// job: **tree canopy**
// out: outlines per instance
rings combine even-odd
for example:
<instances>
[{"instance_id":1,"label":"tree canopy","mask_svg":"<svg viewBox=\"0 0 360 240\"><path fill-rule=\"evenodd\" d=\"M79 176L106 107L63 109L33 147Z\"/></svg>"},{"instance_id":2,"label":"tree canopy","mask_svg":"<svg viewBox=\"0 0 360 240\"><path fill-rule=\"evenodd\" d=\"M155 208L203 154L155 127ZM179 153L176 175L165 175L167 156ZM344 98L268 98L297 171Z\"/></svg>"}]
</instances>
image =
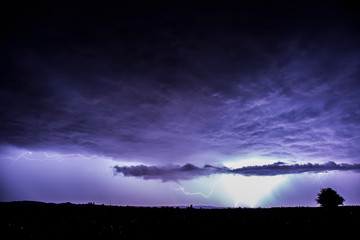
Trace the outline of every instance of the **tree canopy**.
<instances>
[{"instance_id":1,"label":"tree canopy","mask_svg":"<svg viewBox=\"0 0 360 240\"><path fill-rule=\"evenodd\" d=\"M344 201L345 201L343 197L342 197L334 190L330 188L323 188L318 194L316 199L317 203L321 205L322 207L331 208L337 207L338 205L342 205Z\"/></svg>"}]
</instances>

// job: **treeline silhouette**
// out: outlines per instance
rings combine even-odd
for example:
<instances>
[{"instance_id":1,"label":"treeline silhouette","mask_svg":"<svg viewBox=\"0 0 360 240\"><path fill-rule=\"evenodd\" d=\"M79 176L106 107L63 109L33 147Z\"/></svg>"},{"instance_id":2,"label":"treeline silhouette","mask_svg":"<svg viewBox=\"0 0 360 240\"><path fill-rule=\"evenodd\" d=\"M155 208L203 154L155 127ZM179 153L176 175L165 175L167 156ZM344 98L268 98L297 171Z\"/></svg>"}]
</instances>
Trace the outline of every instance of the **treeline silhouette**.
<instances>
[{"instance_id":1,"label":"treeline silhouette","mask_svg":"<svg viewBox=\"0 0 360 240\"><path fill-rule=\"evenodd\" d=\"M57 204L34 202L11 202L9 203L0 203L0 230L2 235L9 236L14 239L130 239L189 238L189 236L204 239L208 237L230 237L236 234L251 234L251 236L262 233L280 235L308 232L312 234L316 232L350 232L350 230L356 230L360 222L360 206L344 206L333 209L304 207L290 208L261 208L253 209L243 208L221 209L197 209L190 207L185 208L171 207L128 207L97 205L93 203L85 204L73 204L69 203Z\"/></svg>"}]
</instances>

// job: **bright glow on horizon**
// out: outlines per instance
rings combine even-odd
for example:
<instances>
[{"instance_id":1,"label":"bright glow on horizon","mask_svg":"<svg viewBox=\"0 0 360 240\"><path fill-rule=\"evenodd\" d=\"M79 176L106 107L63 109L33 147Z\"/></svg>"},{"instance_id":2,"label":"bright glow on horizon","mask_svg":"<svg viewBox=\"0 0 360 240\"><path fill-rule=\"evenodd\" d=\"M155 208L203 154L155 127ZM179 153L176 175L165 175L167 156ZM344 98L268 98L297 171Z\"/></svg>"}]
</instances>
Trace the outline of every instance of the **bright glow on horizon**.
<instances>
[{"instance_id":1,"label":"bright glow on horizon","mask_svg":"<svg viewBox=\"0 0 360 240\"><path fill-rule=\"evenodd\" d=\"M236 175L222 174L219 179L219 184L224 191L232 199L234 207L257 207L260 201L266 201L266 199L272 191L275 188L286 181L287 177L283 175L273 176L253 176L249 177L240 175Z\"/></svg>"},{"instance_id":2,"label":"bright glow on horizon","mask_svg":"<svg viewBox=\"0 0 360 240\"><path fill-rule=\"evenodd\" d=\"M172 186L171 189L183 193L188 198L204 204L210 200L212 202L217 206L228 207L258 207L261 205L266 204L268 198L272 198L271 193L278 187L287 182L288 176L284 175L270 176L247 176L227 174L217 174L209 176L182 182L177 186Z\"/></svg>"}]
</instances>

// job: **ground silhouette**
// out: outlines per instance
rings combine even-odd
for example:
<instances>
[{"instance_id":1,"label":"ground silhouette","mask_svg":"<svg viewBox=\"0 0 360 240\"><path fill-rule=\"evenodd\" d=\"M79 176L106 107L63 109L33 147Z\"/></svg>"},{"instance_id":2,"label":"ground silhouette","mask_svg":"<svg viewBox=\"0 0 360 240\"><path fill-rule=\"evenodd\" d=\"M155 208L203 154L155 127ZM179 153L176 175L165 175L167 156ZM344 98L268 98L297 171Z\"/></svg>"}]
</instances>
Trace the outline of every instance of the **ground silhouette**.
<instances>
[{"instance_id":1,"label":"ground silhouette","mask_svg":"<svg viewBox=\"0 0 360 240\"><path fill-rule=\"evenodd\" d=\"M261 208L251 209L247 208L205 209L173 207L126 207L89 204L73 204L69 203L57 204L34 202L11 202L9 203L0 203L0 231L5 236L11 236L15 239L72 239L170 239L175 237L179 239L186 238L230 238L236 235L247 236L257 236L264 234L268 236L295 236L311 234L313 236L317 233L322 236L326 233L331 234L337 232L343 234L356 230L360 223L360 206L343 206L331 211L325 208L302 207L290 208Z\"/></svg>"}]
</instances>

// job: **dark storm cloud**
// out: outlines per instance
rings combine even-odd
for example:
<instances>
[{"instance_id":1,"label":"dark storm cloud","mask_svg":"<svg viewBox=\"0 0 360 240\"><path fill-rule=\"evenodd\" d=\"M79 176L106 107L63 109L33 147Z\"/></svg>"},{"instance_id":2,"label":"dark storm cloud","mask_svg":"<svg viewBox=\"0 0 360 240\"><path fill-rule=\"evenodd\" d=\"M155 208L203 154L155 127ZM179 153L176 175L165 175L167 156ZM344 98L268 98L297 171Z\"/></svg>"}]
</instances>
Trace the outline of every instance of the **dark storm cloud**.
<instances>
[{"instance_id":1,"label":"dark storm cloud","mask_svg":"<svg viewBox=\"0 0 360 240\"><path fill-rule=\"evenodd\" d=\"M342 171L349 171L351 170L360 171L360 164L338 164L334 162L329 162L322 164L314 164L310 163L304 164L286 164L282 162L277 162L269 165L253 166L248 166L240 168L232 169L225 167L217 167L209 165L205 165L202 169L191 164L187 164L183 166L162 167L138 165L139 166L114 166L115 173L121 173L125 176L140 177L146 180L153 179L159 179L163 181L172 181L187 180L203 176L208 176L214 174L238 174L246 176L269 176L289 174L297 174L309 172L313 172Z\"/></svg>"},{"instance_id":2,"label":"dark storm cloud","mask_svg":"<svg viewBox=\"0 0 360 240\"><path fill-rule=\"evenodd\" d=\"M332 161L322 164L314 164L310 163L304 164L294 164L288 165L282 162L279 162L272 164L260 166L251 166L235 169L230 170L227 172L249 176L254 176L252 175L261 176L268 176L290 174L298 174L308 172L324 172L337 170L339 171L360 170L360 164L344 164L346 163L338 164Z\"/></svg>"},{"instance_id":3,"label":"dark storm cloud","mask_svg":"<svg viewBox=\"0 0 360 240\"><path fill-rule=\"evenodd\" d=\"M31 149L49 149L62 152L83 152L152 163L217 162L219 156L239 156L249 154L284 159L317 159L326 161L339 158L358 162L360 125L359 46L358 17L351 5L332 3L314 3L284 4L279 2L274 5L262 5L247 3L238 6L228 5L188 5L184 3L132 5L122 4L112 7L74 4L64 5L25 6L20 9L8 5L3 18L5 37L2 38L0 108L1 112L0 143Z\"/></svg>"},{"instance_id":4,"label":"dark storm cloud","mask_svg":"<svg viewBox=\"0 0 360 240\"><path fill-rule=\"evenodd\" d=\"M202 169L191 164L187 164L183 166L172 166L166 167L146 166L142 165L134 166L121 166L123 167L115 166L114 168L116 173L121 173L125 176L141 177L145 179L160 179L163 181L173 181L191 179L195 177L201 176L208 175L219 172L219 168L215 168L209 165L205 165Z\"/></svg>"}]
</instances>

